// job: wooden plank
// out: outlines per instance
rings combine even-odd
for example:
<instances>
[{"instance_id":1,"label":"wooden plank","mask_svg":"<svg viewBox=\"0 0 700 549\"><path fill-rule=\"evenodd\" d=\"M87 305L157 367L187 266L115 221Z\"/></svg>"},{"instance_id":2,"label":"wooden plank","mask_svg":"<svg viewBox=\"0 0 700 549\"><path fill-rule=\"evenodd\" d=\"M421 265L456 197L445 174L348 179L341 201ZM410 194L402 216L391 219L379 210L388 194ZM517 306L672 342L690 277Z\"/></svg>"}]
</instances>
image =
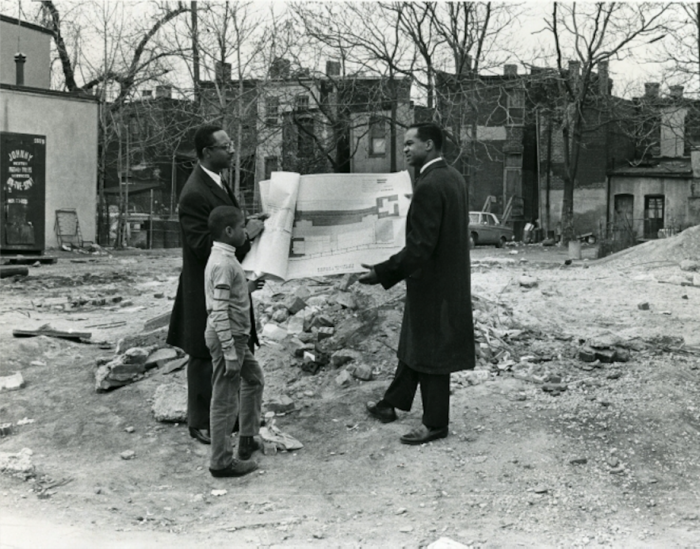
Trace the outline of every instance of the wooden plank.
<instances>
[{"instance_id":1,"label":"wooden plank","mask_svg":"<svg viewBox=\"0 0 700 549\"><path fill-rule=\"evenodd\" d=\"M143 332L149 332L165 326L169 325L172 310L155 317L151 318L144 323Z\"/></svg>"},{"instance_id":2,"label":"wooden plank","mask_svg":"<svg viewBox=\"0 0 700 549\"><path fill-rule=\"evenodd\" d=\"M9 267L3 266L0 269L0 278L6 278L17 275L24 276L28 276L28 268L26 267L13 266Z\"/></svg>"},{"instance_id":3,"label":"wooden plank","mask_svg":"<svg viewBox=\"0 0 700 549\"><path fill-rule=\"evenodd\" d=\"M10 256L2 255L1 260L3 265L32 265L38 262L42 264L53 264L57 263L57 257L53 256L36 256L14 255Z\"/></svg>"},{"instance_id":4,"label":"wooden plank","mask_svg":"<svg viewBox=\"0 0 700 549\"><path fill-rule=\"evenodd\" d=\"M50 329L40 329L38 330L12 330L13 337L32 337L43 336L52 337L76 341L79 341L83 339L90 339L92 335L91 332L84 332L62 331Z\"/></svg>"}]
</instances>

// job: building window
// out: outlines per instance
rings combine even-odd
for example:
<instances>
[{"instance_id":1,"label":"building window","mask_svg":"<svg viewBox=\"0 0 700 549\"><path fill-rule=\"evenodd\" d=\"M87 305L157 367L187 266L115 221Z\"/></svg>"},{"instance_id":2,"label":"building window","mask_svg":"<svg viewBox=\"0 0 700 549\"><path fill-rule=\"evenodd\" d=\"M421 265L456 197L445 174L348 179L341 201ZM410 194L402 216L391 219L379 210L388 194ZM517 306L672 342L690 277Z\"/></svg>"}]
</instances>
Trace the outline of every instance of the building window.
<instances>
[{"instance_id":1,"label":"building window","mask_svg":"<svg viewBox=\"0 0 700 549\"><path fill-rule=\"evenodd\" d=\"M309 96L305 94L300 94L295 97L295 110L309 110Z\"/></svg>"},{"instance_id":2,"label":"building window","mask_svg":"<svg viewBox=\"0 0 700 549\"><path fill-rule=\"evenodd\" d=\"M267 126L275 126L278 124L279 104L279 97L267 97L265 105L265 121Z\"/></svg>"},{"instance_id":3,"label":"building window","mask_svg":"<svg viewBox=\"0 0 700 549\"><path fill-rule=\"evenodd\" d=\"M379 117L372 117L369 122L370 156L385 156L386 152L386 127L384 119Z\"/></svg>"},{"instance_id":4,"label":"building window","mask_svg":"<svg viewBox=\"0 0 700 549\"><path fill-rule=\"evenodd\" d=\"M278 163L278 157L274 156L269 157L265 157L264 172L264 179L269 180L271 177L271 173L279 170Z\"/></svg>"},{"instance_id":5,"label":"building window","mask_svg":"<svg viewBox=\"0 0 700 549\"><path fill-rule=\"evenodd\" d=\"M298 132L297 141L297 153L299 158L309 158L313 156L314 150L314 119L310 117L305 117L297 119Z\"/></svg>"}]
</instances>

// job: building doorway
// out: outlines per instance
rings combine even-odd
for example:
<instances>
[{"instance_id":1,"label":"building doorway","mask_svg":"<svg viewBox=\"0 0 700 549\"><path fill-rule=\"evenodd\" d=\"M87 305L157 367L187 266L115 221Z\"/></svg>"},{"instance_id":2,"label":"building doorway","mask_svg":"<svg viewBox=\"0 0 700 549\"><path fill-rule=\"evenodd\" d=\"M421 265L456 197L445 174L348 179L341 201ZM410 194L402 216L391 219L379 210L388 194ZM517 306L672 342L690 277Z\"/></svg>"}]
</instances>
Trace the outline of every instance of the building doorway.
<instances>
[{"instance_id":1,"label":"building doorway","mask_svg":"<svg viewBox=\"0 0 700 549\"><path fill-rule=\"evenodd\" d=\"M636 236L634 233L633 214L634 208L634 196L631 194L617 194L614 198L613 240L620 241L625 241L631 238L633 243Z\"/></svg>"},{"instance_id":2,"label":"building doorway","mask_svg":"<svg viewBox=\"0 0 700 549\"><path fill-rule=\"evenodd\" d=\"M656 239L660 230L664 228L664 207L665 197L662 195L647 195L645 198L644 221L644 239Z\"/></svg>"}]
</instances>

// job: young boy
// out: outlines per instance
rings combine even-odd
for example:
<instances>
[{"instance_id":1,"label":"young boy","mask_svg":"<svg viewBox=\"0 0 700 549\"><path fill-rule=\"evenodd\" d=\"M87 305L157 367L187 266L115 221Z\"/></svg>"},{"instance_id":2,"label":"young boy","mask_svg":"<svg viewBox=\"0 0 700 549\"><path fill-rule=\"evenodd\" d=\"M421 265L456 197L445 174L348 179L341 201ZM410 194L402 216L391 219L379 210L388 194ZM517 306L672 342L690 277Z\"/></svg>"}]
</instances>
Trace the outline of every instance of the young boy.
<instances>
[{"instance_id":1,"label":"young boy","mask_svg":"<svg viewBox=\"0 0 700 549\"><path fill-rule=\"evenodd\" d=\"M247 345L250 332L250 308L249 289L245 274L235 255L235 247L243 245L246 239L243 213L238 208L231 206L219 206L212 211L207 222L214 242L205 270L205 288L206 306L208 315L205 340L211 354L213 367L210 415L211 450L210 474L215 477L238 477L254 471L258 466L255 461L249 459L251 453L258 447L253 437L259 433L264 378L263 372ZM239 440L238 459L234 458L231 434L238 414L239 416Z\"/></svg>"}]
</instances>

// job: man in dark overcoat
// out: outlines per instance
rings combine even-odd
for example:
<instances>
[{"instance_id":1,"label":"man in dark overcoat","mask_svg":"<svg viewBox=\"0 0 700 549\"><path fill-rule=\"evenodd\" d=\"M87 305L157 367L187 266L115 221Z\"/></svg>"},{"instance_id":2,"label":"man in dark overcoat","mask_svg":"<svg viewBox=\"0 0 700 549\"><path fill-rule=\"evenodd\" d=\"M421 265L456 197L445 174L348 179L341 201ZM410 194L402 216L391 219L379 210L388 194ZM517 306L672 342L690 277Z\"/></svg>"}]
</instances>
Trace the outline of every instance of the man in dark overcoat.
<instances>
[{"instance_id":1,"label":"man in dark overcoat","mask_svg":"<svg viewBox=\"0 0 700 549\"><path fill-rule=\"evenodd\" d=\"M404 148L407 163L419 171L414 186L414 192L407 216L405 248L386 261L373 266L363 265L369 269L358 281L367 284L381 284L386 290L401 281L406 280L406 300L397 355L400 360L393 380L380 402L367 404L368 413L381 421L389 422L397 419L395 408L406 411L411 409L416 390L420 386L423 408L422 425L401 437L401 443L420 444L448 436L450 389L450 373L475 367L475 357L470 278L468 188L462 175L441 157L443 133L439 126L427 123L410 125L405 135Z\"/></svg>"},{"instance_id":2,"label":"man in dark overcoat","mask_svg":"<svg viewBox=\"0 0 700 549\"><path fill-rule=\"evenodd\" d=\"M212 241L208 225L209 214L215 207L225 205L239 207L238 201L221 177L220 173L230 167L234 151L230 138L220 126L204 125L197 130L194 139L198 162L186 183L179 198L178 208L183 250L183 264L166 343L183 349L189 356L187 367L188 393L188 423L190 435L205 444L209 444L210 405L212 389L212 368L211 357L204 338L207 318L204 287L204 272L211 249ZM263 222L251 218L246 226L248 237L244 245L236 250L236 256L241 262L250 249L250 243L262 230ZM258 341L253 318L250 342L251 349Z\"/></svg>"}]
</instances>

